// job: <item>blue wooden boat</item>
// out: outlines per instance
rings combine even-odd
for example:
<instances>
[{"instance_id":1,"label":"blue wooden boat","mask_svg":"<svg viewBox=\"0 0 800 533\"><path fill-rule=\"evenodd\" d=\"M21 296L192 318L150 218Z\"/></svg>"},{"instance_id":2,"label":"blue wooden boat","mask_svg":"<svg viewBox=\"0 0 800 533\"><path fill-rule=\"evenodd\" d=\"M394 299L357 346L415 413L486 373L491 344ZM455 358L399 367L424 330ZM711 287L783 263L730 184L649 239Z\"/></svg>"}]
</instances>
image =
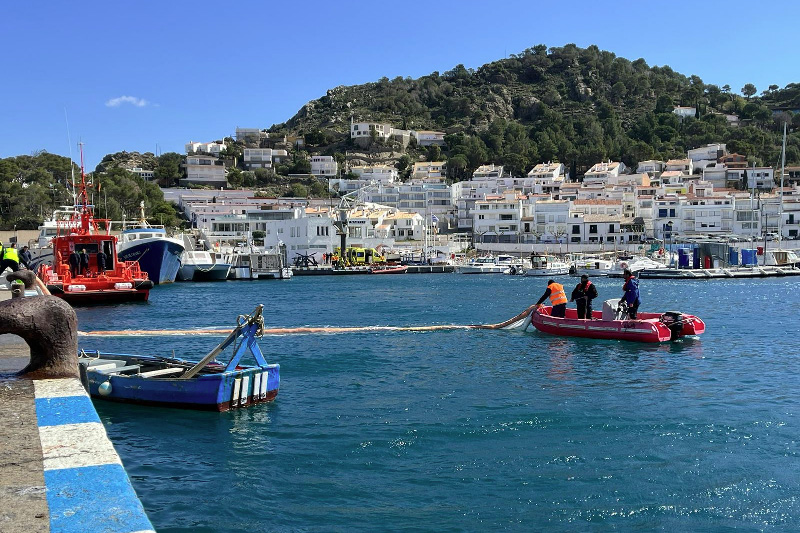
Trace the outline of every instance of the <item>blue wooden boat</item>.
<instances>
[{"instance_id":1,"label":"blue wooden boat","mask_svg":"<svg viewBox=\"0 0 800 533\"><path fill-rule=\"evenodd\" d=\"M234 329L222 342L198 362L152 355L135 355L81 351L79 358L82 381L92 397L115 401L191 409L222 411L273 400L277 395L280 383L279 365L267 363L257 343L263 330L262 304L250 315L240 316ZM227 362L218 362L217 357L232 344L233 353ZM257 364L250 366L240 364L248 351Z\"/></svg>"}]
</instances>

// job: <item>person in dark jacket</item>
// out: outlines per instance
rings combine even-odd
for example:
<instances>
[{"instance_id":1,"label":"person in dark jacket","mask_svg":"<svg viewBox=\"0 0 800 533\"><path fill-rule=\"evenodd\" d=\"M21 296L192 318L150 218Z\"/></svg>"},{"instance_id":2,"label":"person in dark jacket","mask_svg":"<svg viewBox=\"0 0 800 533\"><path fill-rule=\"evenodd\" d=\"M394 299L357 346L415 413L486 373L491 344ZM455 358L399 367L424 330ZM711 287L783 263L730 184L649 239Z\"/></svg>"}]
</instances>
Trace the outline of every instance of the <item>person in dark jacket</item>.
<instances>
[{"instance_id":1,"label":"person in dark jacket","mask_svg":"<svg viewBox=\"0 0 800 533\"><path fill-rule=\"evenodd\" d=\"M89 257L85 249L82 249L80 256L81 273L85 276L89 274Z\"/></svg>"},{"instance_id":2,"label":"person in dark jacket","mask_svg":"<svg viewBox=\"0 0 800 533\"><path fill-rule=\"evenodd\" d=\"M28 246L23 246L19 253L20 263L22 265L27 269L31 269L31 265L32 257Z\"/></svg>"},{"instance_id":3,"label":"person in dark jacket","mask_svg":"<svg viewBox=\"0 0 800 533\"><path fill-rule=\"evenodd\" d=\"M581 275L581 280L572 292L570 301L575 301L577 306L577 315L578 319L592 319L592 300L599 295L595 286L589 279L588 275Z\"/></svg>"},{"instance_id":4,"label":"person in dark jacket","mask_svg":"<svg viewBox=\"0 0 800 533\"><path fill-rule=\"evenodd\" d=\"M626 269L623 273L623 277L625 280L623 287L624 294L622 299L620 300L620 304L624 302L627 304L627 313L629 318L633 320L637 319L637 313L640 303L639 283L637 279L632 275L631 271Z\"/></svg>"},{"instance_id":5,"label":"person in dark jacket","mask_svg":"<svg viewBox=\"0 0 800 533\"><path fill-rule=\"evenodd\" d=\"M77 252L73 250L70 254L68 259L71 275L73 277L79 276L81 272L80 263L80 258Z\"/></svg>"},{"instance_id":6,"label":"person in dark jacket","mask_svg":"<svg viewBox=\"0 0 800 533\"><path fill-rule=\"evenodd\" d=\"M103 274L106 270L106 254L102 251L97 252L97 264L98 274Z\"/></svg>"}]
</instances>

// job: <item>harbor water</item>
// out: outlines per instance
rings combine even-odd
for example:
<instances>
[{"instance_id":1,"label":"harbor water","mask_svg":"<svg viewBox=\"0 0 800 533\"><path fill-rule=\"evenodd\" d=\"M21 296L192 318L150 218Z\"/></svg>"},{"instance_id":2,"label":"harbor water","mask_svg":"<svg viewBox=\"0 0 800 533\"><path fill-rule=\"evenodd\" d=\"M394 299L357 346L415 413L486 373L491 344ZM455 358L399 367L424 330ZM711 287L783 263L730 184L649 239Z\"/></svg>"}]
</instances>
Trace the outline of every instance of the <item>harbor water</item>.
<instances>
[{"instance_id":1,"label":"harbor water","mask_svg":"<svg viewBox=\"0 0 800 533\"><path fill-rule=\"evenodd\" d=\"M269 361L281 364L281 389L275 402L219 414L94 402L154 526L159 532L318 531L606 531L611 530L744 531L800 529L800 447L800 360L797 356L800 304L793 279L719 280L642 280L642 311L681 310L704 318L708 331L698 338L656 345L547 336L536 331L450 330L421 332L370 330L368 326L498 323L534 304L545 288L545 279L492 275L430 275L297 277L287 282L178 283L154 288L150 303L78 309L79 327L82 331L136 329L183 329L233 326L236 316L265 303L266 327L334 326L365 327L363 331L333 334L291 334L264 337L260 344ZM195 336L141 337L81 337L80 348L200 358L221 339ZM622 279L596 279L601 301L621 296ZM578 279L561 277L569 293Z\"/></svg>"}]
</instances>

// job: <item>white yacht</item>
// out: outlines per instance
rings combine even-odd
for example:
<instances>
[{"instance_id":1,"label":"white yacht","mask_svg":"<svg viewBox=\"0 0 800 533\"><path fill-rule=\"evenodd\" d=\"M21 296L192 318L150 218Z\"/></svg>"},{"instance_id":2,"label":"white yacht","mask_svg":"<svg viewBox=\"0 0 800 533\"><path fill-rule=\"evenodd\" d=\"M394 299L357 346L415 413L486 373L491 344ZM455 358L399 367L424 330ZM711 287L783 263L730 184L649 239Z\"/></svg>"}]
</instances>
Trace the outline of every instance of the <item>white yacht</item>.
<instances>
[{"instance_id":1,"label":"white yacht","mask_svg":"<svg viewBox=\"0 0 800 533\"><path fill-rule=\"evenodd\" d=\"M585 274L591 276L607 276L614 266L614 262L607 259L588 257L586 257L581 259L574 261L571 266L569 271L570 275L580 276Z\"/></svg>"},{"instance_id":2,"label":"white yacht","mask_svg":"<svg viewBox=\"0 0 800 533\"><path fill-rule=\"evenodd\" d=\"M625 270L630 270L633 274L645 269L649 270L664 269L668 268L667 264L642 256L634 256L634 257L617 261L608 273L608 276L613 277L622 277Z\"/></svg>"},{"instance_id":3,"label":"white yacht","mask_svg":"<svg viewBox=\"0 0 800 533\"><path fill-rule=\"evenodd\" d=\"M569 273L570 269L570 265L554 256L545 254L544 255L536 254L531 254L531 266L525 270L525 276L548 276L565 275Z\"/></svg>"},{"instance_id":4,"label":"white yacht","mask_svg":"<svg viewBox=\"0 0 800 533\"><path fill-rule=\"evenodd\" d=\"M177 280L188 281L218 281L227 279L231 268L231 261L221 253L212 251L196 251L188 250L183 253L181 263L182 263L177 275Z\"/></svg>"},{"instance_id":5,"label":"white yacht","mask_svg":"<svg viewBox=\"0 0 800 533\"><path fill-rule=\"evenodd\" d=\"M291 268L287 267L284 262L282 255L276 251L266 251L258 250L252 247L241 248L237 247L230 256L231 261L230 279L290 279L293 275Z\"/></svg>"},{"instance_id":6,"label":"white yacht","mask_svg":"<svg viewBox=\"0 0 800 533\"><path fill-rule=\"evenodd\" d=\"M474 258L470 262L456 266L456 272L464 274L502 274L506 272L511 273L512 268L515 271L525 266L521 259L508 255L499 255L497 256L483 256Z\"/></svg>"}]
</instances>

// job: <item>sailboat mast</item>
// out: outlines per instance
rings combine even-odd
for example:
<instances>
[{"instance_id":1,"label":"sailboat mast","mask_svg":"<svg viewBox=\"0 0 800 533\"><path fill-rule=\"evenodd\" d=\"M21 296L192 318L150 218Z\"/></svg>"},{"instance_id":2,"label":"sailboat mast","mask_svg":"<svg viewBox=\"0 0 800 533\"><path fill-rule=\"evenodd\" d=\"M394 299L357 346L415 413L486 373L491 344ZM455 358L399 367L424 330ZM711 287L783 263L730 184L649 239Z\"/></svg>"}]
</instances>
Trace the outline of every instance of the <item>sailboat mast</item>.
<instances>
[{"instance_id":1,"label":"sailboat mast","mask_svg":"<svg viewBox=\"0 0 800 533\"><path fill-rule=\"evenodd\" d=\"M787 125L784 121L784 127L782 148L781 169L779 197L779 208L778 231L778 249L781 250L782 232L783 204L784 171L785 173L786 145L786 139Z\"/></svg>"}]
</instances>

